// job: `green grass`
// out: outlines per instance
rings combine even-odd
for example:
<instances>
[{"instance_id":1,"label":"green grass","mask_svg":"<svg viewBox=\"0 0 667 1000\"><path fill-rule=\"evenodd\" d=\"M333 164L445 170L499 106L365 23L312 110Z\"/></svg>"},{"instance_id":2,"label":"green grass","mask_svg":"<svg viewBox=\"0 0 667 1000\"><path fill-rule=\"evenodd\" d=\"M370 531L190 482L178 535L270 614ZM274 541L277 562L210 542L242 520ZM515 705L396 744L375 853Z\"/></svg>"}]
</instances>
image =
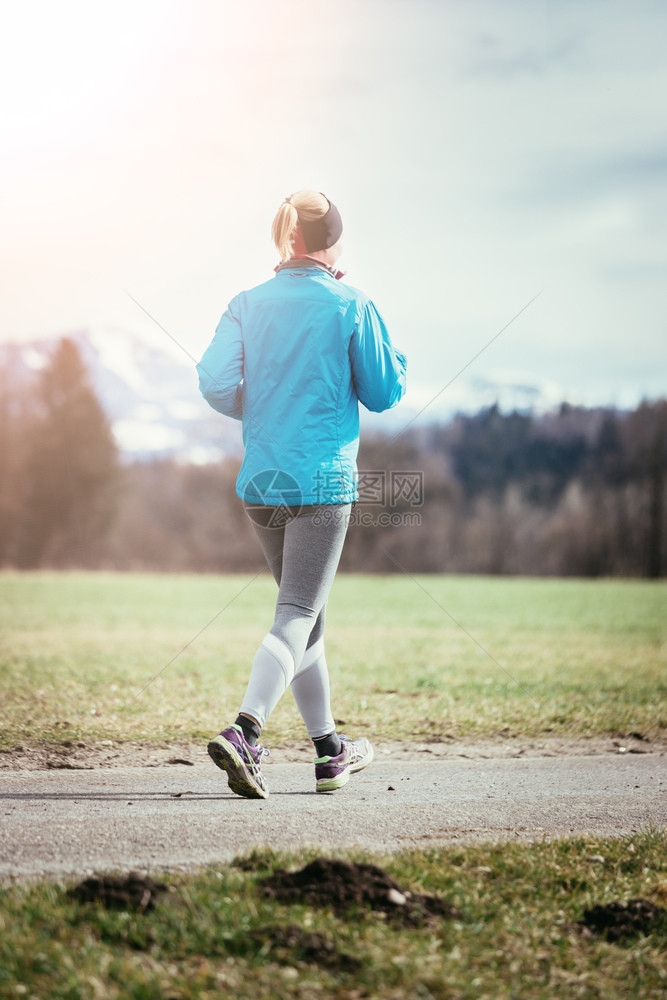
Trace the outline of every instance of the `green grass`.
<instances>
[{"instance_id":1,"label":"green grass","mask_svg":"<svg viewBox=\"0 0 667 1000\"><path fill-rule=\"evenodd\" d=\"M640 896L667 905L667 833L654 830L617 840L586 838L541 843L445 847L381 857L350 853L347 857L381 864L407 890L443 895L462 910L461 919L403 930L364 910L343 918L299 904L285 906L261 898L256 881L278 866L299 867L315 854L251 856L247 864L207 867L194 875L166 875L170 888L150 914L108 910L68 899L64 882L41 882L0 888L0 997L43 1000L198 1000L284 998L482 1000L663 997L667 986L664 927L622 945L584 936L577 924L587 906ZM636 581L572 581L443 577L340 577L335 584L328 615L328 648L336 715L350 732L360 728L378 738L595 736L639 732L654 739L665 733L665 585ZM38 741L203 740L237 709L255 648L269 626L276 588L267 577L7 573L0 576L0 739L5 746ZM354 972L316 965L295 947L258 944L252 933L286 923L324 935L334 948L358 961ZM288 695L267 726L266 743L303 737L303 726Z\"/></svg>"},{"instance_id":2,"label":"green grass","mask_svg":"<svg viewBox=\"0 0 667 1000\"><path fill-rule=\"evenodd\" d=\"M630 838L608 841L591 838L524 845L446 847L369 860L383 865L405 890L441 895L460 908L461 917L403 930L367 910L355 910L345 918L301 904L283 905L263 898L256 883L277 866L300 867L314 855L284 856L260 853L232 866L210 867L195 874L166 876L171 888L150 914L106 910L97 904L80 904L66 897L64 883L41 883L0 889L0 998L23 997L47 1000L214 1000L224 997L253 1000L283 998L351 1000L362 998L457 1000L491 1000L571 998L662 998L667 985L666 924L620 945L583 935L577 924L588 906L643 896L659 906L667 903L667 835L651 830ZM278 947L265 929L288 923L324 935L337 951L358 960L355 970L320 966L294 947ZM253 939L253 932L263 930L264 945Z\"/></svg>"},{"instance_id":3,"label":"green grass","mask_svg":"<svg viewBox=\"0 0 667 1000\"><path fill-rule=\"evenodd\" d=\"M667 728L665 632L667 584L642 581L600 581L395 575L391 576L338 576L328 609L328 650L335 716L350 733L362 728L377 738L451 738L627 735L635 731L656 739ZM3 573L0 577L0 741L4 746L40 740L142 740L199 741L234 715L244 690L252 657L271 621L276 589L269 577L225 576ZM304 737L303 726L290 696L284 698L266 728L266 743Z\"/></svg>"}]
</instances>

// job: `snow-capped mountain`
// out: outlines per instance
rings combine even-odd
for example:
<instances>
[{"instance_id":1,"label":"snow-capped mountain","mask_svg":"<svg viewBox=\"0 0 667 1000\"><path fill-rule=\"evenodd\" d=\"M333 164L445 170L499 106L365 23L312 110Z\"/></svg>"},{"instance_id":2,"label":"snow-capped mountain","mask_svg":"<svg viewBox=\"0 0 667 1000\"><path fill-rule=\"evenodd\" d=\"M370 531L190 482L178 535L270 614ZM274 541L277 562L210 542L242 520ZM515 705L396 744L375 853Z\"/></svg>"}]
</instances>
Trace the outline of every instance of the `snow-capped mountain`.
<instances>
[{"instance_id":1,"label":"snow-capped mountain","mask_svg":"<svg viewBox=\"0 0 667 1000\"><path fill-rule=\"evenodd\" d=\"M126 330L114 328L98 328L63 335L76 343L89 372L92 385L111 423L113 432L123 457L128 460L168 457L187 462L205 463L242 452L240 422L225 419L212 410L199 394L194 363L184 354L182 360L173 352L155 345ZM10 370L14 384L28 383L48 361L62 337L24 343L0 344L0 367Z\"/></svg>"},{"instance_id":2,"label":"snow-capped mountain","mask_svg":"<svg viewBox=\"0 0 667 1000\"><path fill-rule=\"evenodd\" d=\"M64 334L78 345L98 398L108 416L121 453L127 461L164 457L200 464L242 454L241 423L223 417L212 410L199 394L194 361L167 342L163 345L122 328L105 327ZM448 420L456 413L472 413L496 403L504 412L515 409L539 413L557 407L564 397L561 387L526 373L495 370L470 380L459 378L442 393L438 387L418 387L410 384L402 406L378 415L360 408L362 428L395 436L412 424ZM13 382L28 383L47 362L62 337L24 343L0 344L0 368L10 371Z\"/></svg>"}]
</instances>

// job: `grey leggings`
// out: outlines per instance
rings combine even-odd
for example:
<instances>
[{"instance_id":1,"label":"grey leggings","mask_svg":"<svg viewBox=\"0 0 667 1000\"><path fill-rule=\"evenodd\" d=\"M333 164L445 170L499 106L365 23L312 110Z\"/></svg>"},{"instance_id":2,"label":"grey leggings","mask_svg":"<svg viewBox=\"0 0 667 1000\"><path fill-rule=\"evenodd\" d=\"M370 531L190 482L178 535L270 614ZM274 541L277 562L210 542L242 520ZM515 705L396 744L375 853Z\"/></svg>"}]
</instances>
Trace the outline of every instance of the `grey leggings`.
<instances>
[{"instance_id":1,"label":"grey leggings","mask_svg":"<svg viewBox=\"0 0 667 1000\"><path fill-rule=\"evenodd\" d=\"M351 504L306 506L297 511L292 508L246 507L270 569L279 586L274 622L255 657L246 694L241 710L263 724L286 688L290 685L311 737L324 736L334 728L329 705L329 686L323 639L326 605L341 555L351 511Z\"/></svg>"}]
</instances>

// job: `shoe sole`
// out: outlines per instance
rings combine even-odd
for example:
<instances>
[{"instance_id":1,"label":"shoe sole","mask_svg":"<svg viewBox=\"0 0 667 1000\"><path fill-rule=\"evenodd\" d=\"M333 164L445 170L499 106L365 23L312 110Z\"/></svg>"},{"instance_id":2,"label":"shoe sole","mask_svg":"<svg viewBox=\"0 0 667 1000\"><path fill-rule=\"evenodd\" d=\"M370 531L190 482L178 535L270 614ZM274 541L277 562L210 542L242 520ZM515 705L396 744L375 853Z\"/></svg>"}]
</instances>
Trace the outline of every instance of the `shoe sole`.
<instances>
[{"instance_id":1,"label":"shoe sole","mask_svg":"<svg viewBox=\"0 0 667 1000\"><path fill-rule=\"evenodd\" d=\"M349 767L345 770L333 778L318 779L316 783L316 792L325 792L334 791L342 787L348 783L351 771Z\"/></svg>"},{"instance_id":2,"label":"shoe sole","mask_svg":"<svg viewBox=\"0 0 667 1000\"><path fill-rule=\"evenodd\" d=\"M264 799L268 798L268 791L257 784L243 760L232 743L223 737L217 737L207 745L207 752L215 764L227 774L229 788L236 794L244 797Z\"/></svg>"},{"instance_id":3,"label":"shoe sole","mask_svg":"<svg viewBox=\"0 0 667 1000\"><path fill-rule=\"evenodd\" d=\"M316 781L316 792L323 792L334 791L345 786L348 782L351 774L359 772L369 765L374 760L374 751L372 745L369 743L369 752L360 760L351 765L338 775L333 778L320 779Z\"/></svg>"}]
</instances>

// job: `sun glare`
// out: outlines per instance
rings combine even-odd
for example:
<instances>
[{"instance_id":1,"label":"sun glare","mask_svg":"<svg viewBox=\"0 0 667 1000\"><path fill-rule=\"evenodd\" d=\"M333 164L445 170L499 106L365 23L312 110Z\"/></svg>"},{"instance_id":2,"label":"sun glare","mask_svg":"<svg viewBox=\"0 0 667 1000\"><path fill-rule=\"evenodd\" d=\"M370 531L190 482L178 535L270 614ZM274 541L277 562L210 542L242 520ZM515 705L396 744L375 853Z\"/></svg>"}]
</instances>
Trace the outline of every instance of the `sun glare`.
<instances>
[{"instance_id":1,"label":"sun glare","mask_svg":"<svg viewBox=\"0 0 667 1000\"><path fill-rule=\"evenodd\" d=\"M47 150L52 154L81 144L103 127L108 117L120 113L140 80L154 70L146 56L156 35L165 37L175 31L176 13L171 3L115 1L102 3L83 0L63 0L59 3L26 1L5 7L0 38L0 90L2 97L4 154L20 160L23 154Z\"/></svg>"}]
</instances>

